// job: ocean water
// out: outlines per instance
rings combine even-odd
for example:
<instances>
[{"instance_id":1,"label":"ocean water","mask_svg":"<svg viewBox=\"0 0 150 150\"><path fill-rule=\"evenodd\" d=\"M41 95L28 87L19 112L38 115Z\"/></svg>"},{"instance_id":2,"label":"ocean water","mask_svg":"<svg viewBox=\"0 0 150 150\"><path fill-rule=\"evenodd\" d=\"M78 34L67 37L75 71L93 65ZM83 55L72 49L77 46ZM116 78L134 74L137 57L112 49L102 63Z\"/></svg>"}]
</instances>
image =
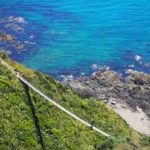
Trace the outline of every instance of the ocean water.
<instances>
[{"instance_id":1,"label":"ocean water","mask_svg":"<svg viewBox=\"0 0 150 150\"><path fill-rule=\"evenodd\" d=\"M62 75L71 75L77 77L81 74L89 75L91 73L96 69L104 65L109 65L111 69L123 74L126 69L130 69L142 71L150 73L150 0L99 0L25 0L11 0L6 2L6 0L0 0L0 32L10 34L15 36L15 42L1 42L0 47L11 51L11 58L18 61L28 67L45 72L58 79L61 79Z\"/></svg>"}]
</instances>

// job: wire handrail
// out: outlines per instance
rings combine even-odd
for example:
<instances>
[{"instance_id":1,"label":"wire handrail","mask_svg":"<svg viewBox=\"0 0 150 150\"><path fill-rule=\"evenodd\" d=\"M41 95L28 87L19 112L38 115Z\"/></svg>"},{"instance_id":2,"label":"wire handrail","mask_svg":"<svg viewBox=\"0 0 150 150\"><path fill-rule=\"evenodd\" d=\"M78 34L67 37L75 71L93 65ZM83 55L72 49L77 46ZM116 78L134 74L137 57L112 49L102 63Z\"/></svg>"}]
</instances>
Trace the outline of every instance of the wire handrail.
<instances>
[{"instance_id":1,"label":"wire handrail","mask_svg":"<svg viewBox=\"0 0 150 150\"><path fill-rule=\"evenodd\" d=\"M17 78L29 87L35 92L42 96L43 98L47 100L62 111L69 115L71 117L75 119L81 123L87 126L87 127L91 127L94 130L106 137L110 137L110 135L94 126L92 125L94 124L91 124L82 119L73 113L69 111L65 108L59 104L57 103L49 97L47 96L38 89L35 87L28 81L24 78L17 72L15 72L13 68L6 62L0 58L0 62L8 68L13 74L14 76L15 74Z\"/></svg>"}]
</instances>

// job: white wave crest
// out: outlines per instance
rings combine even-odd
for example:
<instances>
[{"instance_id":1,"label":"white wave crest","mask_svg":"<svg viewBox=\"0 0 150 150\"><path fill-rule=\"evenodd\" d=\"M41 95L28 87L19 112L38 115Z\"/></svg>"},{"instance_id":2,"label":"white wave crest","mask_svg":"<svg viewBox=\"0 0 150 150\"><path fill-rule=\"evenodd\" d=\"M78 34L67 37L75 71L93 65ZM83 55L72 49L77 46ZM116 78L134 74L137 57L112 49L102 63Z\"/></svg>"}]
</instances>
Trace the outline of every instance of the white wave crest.
<instances>
[{"instance_id":1,"label":"white wave crest","mask_svg":"<svg viewBox=\"0 0 150 150\"><path fill-rule=\"evenodd\" d=\"M134 57L136 61L138 61L142 59L143 58L139 55L135 55Z\"/></svg>"}]
</instances>

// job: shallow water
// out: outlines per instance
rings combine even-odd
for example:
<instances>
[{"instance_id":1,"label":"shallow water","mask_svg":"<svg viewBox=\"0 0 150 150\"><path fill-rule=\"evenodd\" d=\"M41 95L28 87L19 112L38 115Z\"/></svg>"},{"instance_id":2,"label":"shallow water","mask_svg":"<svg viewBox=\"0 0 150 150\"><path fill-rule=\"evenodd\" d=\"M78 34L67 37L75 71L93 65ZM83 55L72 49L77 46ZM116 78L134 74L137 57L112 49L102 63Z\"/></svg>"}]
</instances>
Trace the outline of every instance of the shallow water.
<instances>
[{"instance_id":1,"label":"shallow water","mask_svg":"<svg viewBox=\"0 0 150 150\"><path fill-rule=\"evenodd\" d=\"M59 79L61 75L66 75L73 74L74 76L78 76L83 72L88 75L93 71L92 64L97 64L98 68L104 65L108 65L113 69L119 72L124 73L125 70L129 68L150 73L150 0L110 0L106 1L102 0L45 0L12 0L6 4L6 0L0 0L0 31L4 31L15 36L17 44L11 42L9 43L0 43L0 47L11 51L11 57L20 62L28 67L42 71L51 75Z\"/></svg>"}]
</instances>

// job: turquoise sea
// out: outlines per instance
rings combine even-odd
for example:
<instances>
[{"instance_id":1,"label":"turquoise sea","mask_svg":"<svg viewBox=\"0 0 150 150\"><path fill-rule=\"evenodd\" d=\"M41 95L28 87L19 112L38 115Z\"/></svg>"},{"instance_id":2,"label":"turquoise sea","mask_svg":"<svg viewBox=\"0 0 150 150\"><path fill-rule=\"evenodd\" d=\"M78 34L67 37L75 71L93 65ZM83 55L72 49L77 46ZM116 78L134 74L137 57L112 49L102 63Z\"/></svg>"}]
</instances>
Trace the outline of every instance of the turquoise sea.
<instances>
[{"instance_id":1,"label":"turquoise sea","mask_svg":"<svg viewBox=\"0 0 150 150\"><path fill-rule=\"evenodd\" d=\"M112 69L124 74L126 69L130 69L142 71L150 73L150 0L79 0L10 0L6 2L6 0L0 0L0 31L15 36L15 42L0 42L0 48L4 48L11 51L11 58L20 62L28 67L42 71L58 79L61 79L62 75L71 75L77 77L82 73L88 75L98 68L104 65L109 65Z\"/></svg>"}]
</instances>

